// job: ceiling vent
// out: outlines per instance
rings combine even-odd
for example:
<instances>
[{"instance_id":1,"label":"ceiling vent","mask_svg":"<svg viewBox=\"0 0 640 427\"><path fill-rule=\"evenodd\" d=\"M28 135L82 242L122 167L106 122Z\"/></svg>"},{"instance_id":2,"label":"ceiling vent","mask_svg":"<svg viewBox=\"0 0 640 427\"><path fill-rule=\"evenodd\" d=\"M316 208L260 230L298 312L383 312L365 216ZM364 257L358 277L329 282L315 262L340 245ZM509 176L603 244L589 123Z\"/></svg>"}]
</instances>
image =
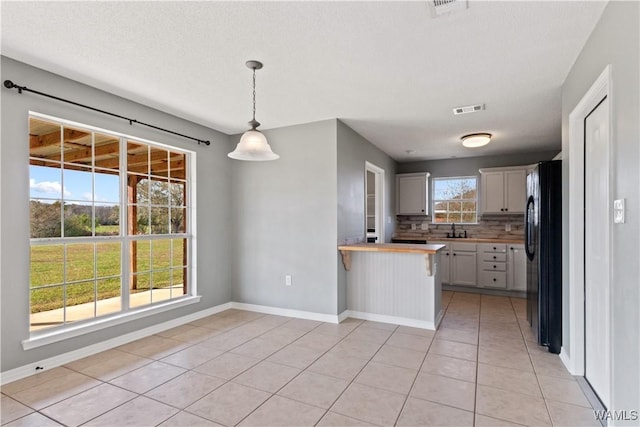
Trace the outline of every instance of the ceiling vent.
<instances>
[{"instance_id":1,"label":"ceiling vent","mask_svg":"<svg viewBox=\"0 0 640 427\"><path fill-rule=\"evenodd\" d=\"M457 115L471 113L477 112L485 109L485 108L484 104L479 104L477 105L458 107L454 108L453 111L454 115Z\"/></svg>"},{"instance_id":2,"label":"ceiling vent","mask_svg":"<svg viewBox=\"0 0 640 427\"><path fill-rule=\"evenodd\" d=\"M429 3L433 18L443 15L445 15L458 10L463 10L468 8L468 0L434 0L427 2Z\"/></svg>"}]
</instances>

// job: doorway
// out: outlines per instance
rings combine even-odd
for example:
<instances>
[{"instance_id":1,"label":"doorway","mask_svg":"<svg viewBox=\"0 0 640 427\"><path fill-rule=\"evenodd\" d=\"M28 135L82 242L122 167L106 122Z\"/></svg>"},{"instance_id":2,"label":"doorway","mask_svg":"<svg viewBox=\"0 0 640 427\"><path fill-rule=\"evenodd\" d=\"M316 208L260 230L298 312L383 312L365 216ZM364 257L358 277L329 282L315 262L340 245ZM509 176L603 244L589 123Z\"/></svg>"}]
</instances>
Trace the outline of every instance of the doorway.
<instances>
[{"instance_id":1,"label":"doorway","mask_svg":"<svg viewBox=\"0 0 640 427\"><path fill-rule=\"evenodd\" d=\"M384 170L381 168L369 162L365 162L365 232L367 242L376 243L383 243L385 239L384 230L384 223L383 219L384 213Z\"/></svg>"},{"instance_id":2,"label":"doorway","mask_svg":"<svg viewBox=\"0 0 640 427\"><path fill-rule=\"evenodd\" d=\"M569 170L569 186L571 190L569 221L569 268L570 274L569 293L569 354L563 351L565 363L573 375L583 376L605 408L610 408L612 346L611 341L611 311L610 307L611 261L610 239L611 233L610 207L612 207L610 185L610 119L611 115L610 88L611 74L608 66L578 104L569 116L570 137Z\"/></svg>"}]
</instances>

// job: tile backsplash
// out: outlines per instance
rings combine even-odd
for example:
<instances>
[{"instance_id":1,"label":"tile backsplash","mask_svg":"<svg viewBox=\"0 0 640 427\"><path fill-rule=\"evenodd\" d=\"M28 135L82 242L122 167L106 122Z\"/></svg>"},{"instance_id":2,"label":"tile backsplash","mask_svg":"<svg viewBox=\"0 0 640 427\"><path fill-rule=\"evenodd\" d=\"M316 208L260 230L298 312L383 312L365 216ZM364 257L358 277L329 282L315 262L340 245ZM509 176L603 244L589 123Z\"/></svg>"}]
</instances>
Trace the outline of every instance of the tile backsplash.
<instances>
[{"instance_id":1,"label":"tile backsplash","mask_svg":"<svg viewBox=\"0 0 640 427\"><path fill-rule=\"evenodd\" d=\"M520 214L514 215L484 215L477 224L455 224L456 234L463 233L466 229L468 237L475 238L518 239L524 239L524 215ZM403 237L428 238L432 239L445 238L447 233L451 232L451 224L444 224L438 225L431 223L431 216L408 216L400 215L396 217L396 228L394 237ZM428 230L421 230L422 223L428 223ZM507 225L510 225L510 231L506 231ZM415 231L410 227L415 224Z\"/></svg>"}]
</instances>

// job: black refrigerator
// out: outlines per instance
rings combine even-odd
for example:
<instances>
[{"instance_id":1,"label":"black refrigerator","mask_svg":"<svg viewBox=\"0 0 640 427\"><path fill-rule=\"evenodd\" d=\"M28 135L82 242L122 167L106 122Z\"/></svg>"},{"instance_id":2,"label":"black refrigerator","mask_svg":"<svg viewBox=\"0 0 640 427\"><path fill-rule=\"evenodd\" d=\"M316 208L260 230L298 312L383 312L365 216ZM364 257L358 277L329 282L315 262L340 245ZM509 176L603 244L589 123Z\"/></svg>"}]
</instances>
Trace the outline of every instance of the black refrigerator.
<instances>
[{"instance_id":1,"label":"black refrigerator","mask_svg":"<svg viewBox=\"0 0 640 427\"><path fill-rule=\"evenodd\" d=\"M525 214L525 250L527 257L527 317L539 344L548 347L549 352L559 354L562 343L562 200L561 194L562 180L561 161L546 161L538 163L535 169L527 175L527 200Z\"/></svg>"}]
</instances>

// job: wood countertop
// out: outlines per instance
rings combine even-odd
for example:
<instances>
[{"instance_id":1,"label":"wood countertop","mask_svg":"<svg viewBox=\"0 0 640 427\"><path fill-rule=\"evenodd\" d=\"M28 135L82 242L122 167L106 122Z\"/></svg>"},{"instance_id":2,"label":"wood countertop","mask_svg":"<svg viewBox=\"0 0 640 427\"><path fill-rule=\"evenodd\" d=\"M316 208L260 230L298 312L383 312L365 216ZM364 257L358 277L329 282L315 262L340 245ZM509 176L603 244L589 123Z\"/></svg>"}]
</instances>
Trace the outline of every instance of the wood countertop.
<instances>
[{"instance_id":1,"label":"wood countertop","mask_svg":"<svg viewBox=\"0 0 640 427\"><path fill-rule=\"evenodd\" d=\"M441 238L435 237L431 238L411 237L407 237L397 236L393 239L406 240L412 240L430 242L444 242L448 243L451 242L474 243L480 243L513 244L524 244L524 239L510 239L488 238Z\"/></svg>"},{"instance_id":2,"label":"wood countertop","mask_svg":"<svg viewBox=\"0 0 640 427\"><path fill-rule=\"evenodd\" d=\"M441 244L411 244L395 243L387 244L361 243L363 244L341 245L337 247L341 251L377 252L413 253L434 254L445 247Z\"/></svg>"}]
</instances>

